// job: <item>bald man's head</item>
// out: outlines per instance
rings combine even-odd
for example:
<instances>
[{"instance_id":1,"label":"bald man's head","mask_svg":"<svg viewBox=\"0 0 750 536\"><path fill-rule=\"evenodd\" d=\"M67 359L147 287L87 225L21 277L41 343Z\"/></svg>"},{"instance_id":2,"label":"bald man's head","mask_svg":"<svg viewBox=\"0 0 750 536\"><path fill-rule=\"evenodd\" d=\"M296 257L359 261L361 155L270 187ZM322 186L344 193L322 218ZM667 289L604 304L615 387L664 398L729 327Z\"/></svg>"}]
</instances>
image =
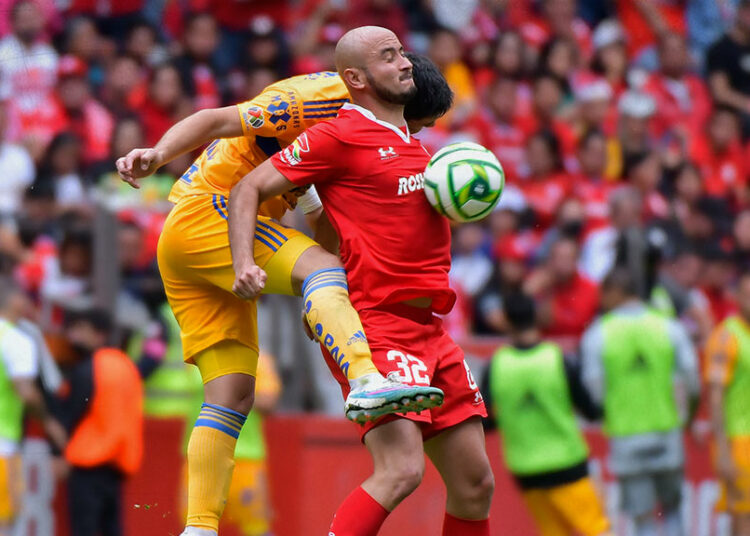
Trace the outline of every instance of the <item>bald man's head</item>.
<instances>
[{"instance_id":1,"label":"bald man's head","mask_svg":"<svg viewBox=\"0 0 750 536\"><path fill-rule=\"evenodd\" d=\"M404 54L403 47L395 34L386 28L374 26L363 26L349 31L338 41L335 52L335 61L338 72L356 101L359 95L370 94L382 101L392 104L405 104L417 91L411 76L411 64Z\"/></svg>"}]
</instances>

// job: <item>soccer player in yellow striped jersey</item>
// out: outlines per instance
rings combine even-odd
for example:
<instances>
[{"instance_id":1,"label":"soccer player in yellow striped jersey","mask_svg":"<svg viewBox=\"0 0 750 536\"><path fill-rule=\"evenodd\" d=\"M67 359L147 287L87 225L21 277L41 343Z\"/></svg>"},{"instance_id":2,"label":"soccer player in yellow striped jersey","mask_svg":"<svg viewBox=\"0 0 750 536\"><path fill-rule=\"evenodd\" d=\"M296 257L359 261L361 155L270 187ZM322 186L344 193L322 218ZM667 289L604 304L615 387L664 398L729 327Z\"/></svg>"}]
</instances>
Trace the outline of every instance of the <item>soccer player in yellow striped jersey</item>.
<instances>
[{"instance_id":1,"label":"soccer player in yellow striped jersey","mask_svg":"<svg viewBox=\"0 0 750 536\"><path fill-rule=\"evenodd\" d=\"M167 162L206 143L212 142L176 183L169 198L176 204L167 220L159 242L158 259L167 297L181 328L185 360L198 366L204 382L206 405L193 430L188 447L189 484L187 534L216 534L231 477L236 438L252 405L258 352L255 298L260 292L302 295L313 305L307 313L307 323L339 364L353 388L345 404L349 419L374 419L387 413L419 411L442 403L443 394L439 389L407 386L381 376L372 363L370 350L358 317L349 300L346 276L338 258L298 231L283 226L275 220L299 203L316 232L333 231L325 219L318 225L321 208L313 189L269 200L261 208L255 239L255 257L262 273L252 293L232 291L235 278L227 230L227 200L233 186L268 157L288 145L307 127L333 117L349 96L337 73L325 72L294 77L269 86L258 97L236 106L199 111L173 126L153 148L136 149L116 161L121 178L133 186ZM415 82L419 90L406 112L412 133L431 124L451 106L452 94L435 90L434 81L443 77L428 59L413 56Z\"/></svg>"}]
</instances>

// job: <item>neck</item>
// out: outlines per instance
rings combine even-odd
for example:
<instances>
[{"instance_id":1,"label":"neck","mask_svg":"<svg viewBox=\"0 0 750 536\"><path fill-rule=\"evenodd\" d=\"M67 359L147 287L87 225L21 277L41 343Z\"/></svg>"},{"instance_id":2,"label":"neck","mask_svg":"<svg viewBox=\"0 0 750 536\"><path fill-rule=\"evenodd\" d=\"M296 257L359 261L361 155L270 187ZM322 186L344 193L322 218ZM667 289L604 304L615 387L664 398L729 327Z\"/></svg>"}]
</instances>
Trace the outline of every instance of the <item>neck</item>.
<instances>
[{"instance_id":1,"label":"neck","mask_svg":"<svg viewBox=\"0 0 750 536\"><path fill-rule=\"evenodd\" d=\"M376 98L369 95L352 96L352 103L370 111L378 120L386 122L398 127L406 126L406 122L403 115L404 105L390 103L384 102Z\"/></svg>"},{"instance_id":2,"label":"neck","mask_svg":"<svg viewBox=\"0 0 750 536\"><path fill-rule=\"evenodd\" d=\"M523 347L530 347L535 345L539 343L541 337L538 328L529 328L520 331L513 334L512 338L514 346Z\"/></svg>"}]
</instances>

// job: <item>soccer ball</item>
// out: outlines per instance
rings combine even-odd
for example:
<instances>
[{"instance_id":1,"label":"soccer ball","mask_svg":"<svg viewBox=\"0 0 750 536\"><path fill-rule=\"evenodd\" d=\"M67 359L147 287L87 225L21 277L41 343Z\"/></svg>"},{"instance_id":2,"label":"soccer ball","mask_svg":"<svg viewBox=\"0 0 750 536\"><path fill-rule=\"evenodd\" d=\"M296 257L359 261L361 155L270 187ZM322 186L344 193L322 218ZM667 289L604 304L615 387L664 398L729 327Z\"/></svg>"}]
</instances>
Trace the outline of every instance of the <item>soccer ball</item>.
<instances>
[{"instance_id":1,"label":"soccer ball","mask_svg":"<svg viewBox=\"0 0 750 536\"><path fill-rule=\"evenodd\" d=\"M461 142L448 145L433 155L426 168L424 175L425 193L430 204L441 214L456 222L469 222L481 219L488 215L499 201L505 183L505 174L500 163L491 151L478 144L470 142Z\"/></svg>"}]
</instances>

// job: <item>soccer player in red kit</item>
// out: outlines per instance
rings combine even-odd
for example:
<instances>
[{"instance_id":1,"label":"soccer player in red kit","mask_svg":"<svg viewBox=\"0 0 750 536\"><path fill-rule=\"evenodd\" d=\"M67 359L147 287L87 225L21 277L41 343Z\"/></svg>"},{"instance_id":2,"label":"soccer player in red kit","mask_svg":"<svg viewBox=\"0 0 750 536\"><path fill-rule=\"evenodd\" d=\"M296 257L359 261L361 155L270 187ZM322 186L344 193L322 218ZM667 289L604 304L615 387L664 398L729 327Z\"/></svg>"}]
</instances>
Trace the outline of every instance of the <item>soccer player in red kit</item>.
<instances>
[{"instance_id":1,"label":"soccer player in red kit","mask_svg":"<svg viewBox=\"0 0 750 536\"><path fill-rule=\"evenodd\" d=\"M450 236L449 222L431 208L423 193L423 172L430 156L409 132L403 116L404 104L416 89L409 62L396 35L382 27L361 27L344 34L336 48L336 68L348 88L353 101L342 108L337 118L308 129L295 142L248 174L231 192L229 208L229 232L236 278L234 292L249 298L261 291L265 275L254 261L252 244L258 202L302 184L315 183L326 213L340 240L340 252L347 276L340 278L310 276L303 285L303 295L320 285L348 285L352 303L360 315L376 366L384 374L392 374L407 384L440 386L446 393L443 406L415 415L387 417L361 427L361 434L374 462L374 473L343 502L336 514L328 534L336 536L374 536L389 513L420 484L424 469L424 452L430 457L446 484L447 502L442 534L453 536L489 536L489 511L494 482L485 447L481 419L486 413L482 397L461 352L433 313L447 313L455 303L455 293L449 288ZM313 320L310 327L320 335Z\"/></svg>"}]
</instances>

